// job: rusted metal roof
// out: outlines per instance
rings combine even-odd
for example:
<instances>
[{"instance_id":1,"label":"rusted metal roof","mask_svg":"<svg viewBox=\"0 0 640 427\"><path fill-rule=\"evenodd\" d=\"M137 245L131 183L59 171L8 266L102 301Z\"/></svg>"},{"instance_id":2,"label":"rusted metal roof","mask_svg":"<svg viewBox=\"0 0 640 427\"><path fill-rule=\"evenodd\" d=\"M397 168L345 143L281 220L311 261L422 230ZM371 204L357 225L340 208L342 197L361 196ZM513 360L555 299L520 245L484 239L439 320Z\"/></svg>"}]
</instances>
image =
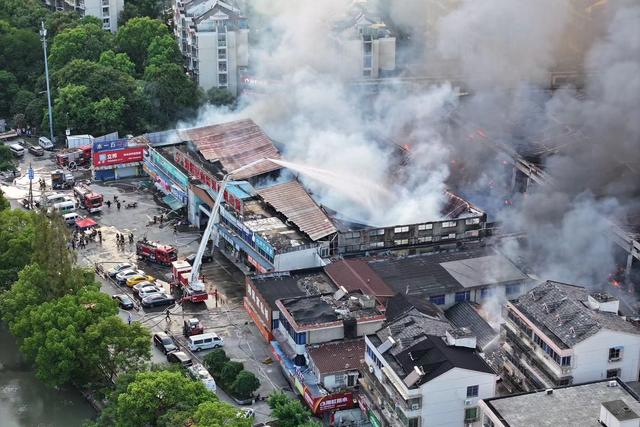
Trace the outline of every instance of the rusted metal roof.
<instances>
[{"instance_id":1,"label":"rusted metal roof","mask_svg":"<svg viewBox=\"0 0 640 427\"><path fill-rule=\"evenodd\" d=\"M358 259L349 259L333 262L325 267L325 271L337 286L344 286L347 291L353 291L360 290L364 293L373 295L383 302L394 295L394 291L388 286L384 282L376 273L365 261Z\"/></svg>"},{"instance_id":2,"label":"rusted metal roof","mask_svg":"<svg viewBox=\"0 0 640 427\"><path fill-rule=\"evenodd\" d=\"M204 127L182 130L186 140L191 140L206 160L220 163L227 173L260 159L265 158L280 159L280 154L269 137L250 118L236 121ZM263 161L234 175L233 179L240 180L264 174L281 168L282 167L270 161Z\"/></svg>"},{"instance_id":3,"label":"rusted metal roof","mask_svg":"<svg viewBox=\"0 0 640 427\"><path fill-rule=\"evenodd\" d=\"M335 233L337 230L326 214L320 208L314 201L298 181L292 181L276 185L258 190L258 193L263 200L277 211L281 213L314 241Z\"/></svg>"}]
</instances>

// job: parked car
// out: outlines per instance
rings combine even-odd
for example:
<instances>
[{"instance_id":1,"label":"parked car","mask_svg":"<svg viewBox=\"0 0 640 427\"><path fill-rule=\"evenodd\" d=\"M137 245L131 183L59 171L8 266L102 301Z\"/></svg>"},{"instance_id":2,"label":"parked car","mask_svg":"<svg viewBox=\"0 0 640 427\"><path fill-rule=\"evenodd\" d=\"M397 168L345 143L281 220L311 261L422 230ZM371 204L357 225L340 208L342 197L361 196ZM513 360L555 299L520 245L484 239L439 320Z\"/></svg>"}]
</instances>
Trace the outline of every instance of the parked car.
<instances>
[{"instance_id":1,"label":"parked car","mask_svg":"<svg viewBox=\"0 0 640 427\"><path fill-rule=\"evenodd\" d=\"M224 346L224 340L216 334L212 332L202 334L189 336L187 340L189 349L195 352L208 349L216 348Z\"/></svg>"},{"instance_id":2,"label":"parked car","mask_svg":"<svg viewBox=\"0 0 640 427\"><path fill-rule=\"evenodd\" d=\"M125 262L126 263L121 263L110 269L109 269L107 273L108 273L109 277L114 277L119 273L125 270L130 269L136 268L136 266L131 263Z\"/></svg>"},{"instance_id":3,"label":"parked car","mask_svg":"<svg viewBox=\"0 0 640 427\"><path fill-rule=\"evenodd\" d=\"M182 351L174 351L166 354L168 363L180 363L183 367L187 367L192 366L193 362L187 354Z\"/></svg>"},{"instance_id":4,"label":"parked car","mask_svg":"<svg viewBox=\"0 0 640 427\"><path fill-rule=\"evenodd\" d=\"M201 381L207 389L215 393L217 388L216 384L214 379L205 367L201 363L196 363L186 369L188 373L193 379Z\"/></svg>"},{"instance_id":5,"label":"parked car","mask_svg":"<svg viewBox=\"0 0 640 427\"><path fill-rule=\"evenodd\" d=\"M173 305L175 302L175 298L163 293L157 293L159 294L154 294L146 297L142 299L141 305L146 308L161 306Z\"/></svg>"},{"instance_id":6,"label":"parked car","mask_svg":"<svg viewBox=\"0 0 640 427\"><path fill-rule=\"evenodd\" d=\"M191 318L187 320L184 320L183 325L183 336L188 337L194 335L199 335L204 333L204 327L198 318Z\"/></svg>"},{"instance_id":7,"label":"parked car","mask_svg":"<svg viewBox=\"0 0 640 427\"><path fill-rule=\"evenodd\" d=\"M155 282L155 277L149 275L141 274L139 275L135 275L128 278L126 283L128 287L132 287L137 284L143 282L147 281L148 282Z\"/></svg>"},{"instance_id":8,"label":"parked car","mask_svg":"<svg viewBox=\"0 0 640 427\"><path fill-rule=\"evenodd\" d=\"M133 286L132 289L133 293L136 294L140 291L139 290L145 287L159 287L154 283L144 281L146 282L141 282Z\"/></svg>"},{"instance_id":9,"label":"parked car","mask_svg":"<svg viewBox=\"0 0 640 427\"><path fill-rule=\"evenodd\" d=\"M169 353L178 349L178 348L174 340L167 333L163 332L159 332L154 334L153 338L154 346L162 350L165 354Z\"/></svg>"},{"instance_id":10,"label":"parked car","mask_svg":"<svg viewBox=\"0 0 640 427\"><path fill-rule=\"evenodd\" d=\"M35 145L31 145L33 146L29 146L28 149L29 153L30 153L35 156L43 156L44 154L44 150L42 147Z\"/></svg>"},{"instance_id":11,"label":"parked car","mask_svg":"<svg viewBox=\"0 0 640 427\"><path fill-rule=\"evenodd\" d=\"M129 269L125 269L117 274L116 277L117 284L124 285L129 278L136 275L142 275L145 273L141 270Z\"/></svg>"},{"instance_id":12,"label":"parked car","mask_svg":"<svg viewBox=\"0 0 640 427\"><path fill-rule=\"evenodd\" d=\"M116 300L121 308L126 310L133 309L134 307L134 303L133 301L128 295L124 294L118 294L111 297L115 300Z\"/></svg>"},{"instance_id":13,"label":"parked car","mask_svg":"<svg viewBox=\"0 0 640 427\"><path fill-rule=\"evenodd\" d=\"M213 257L209 254L203 254L202 259L202 263L208 263L213 261ZM185 258L185 261L191 265L192 265L195 260L196 254L191 254Z\"/></svg>"},{"instance_id":14,"label":"parked car","mask_svg":"<svg viewBox=\"0 0 640 427\"><path fill-rule=\"evenodd\" d=\"M138 298L142 300L143 299L156 294L165 294L159 288L153 287L146 287L148 288L143 288L136 294Z\"/></svg>"}]
</instances>

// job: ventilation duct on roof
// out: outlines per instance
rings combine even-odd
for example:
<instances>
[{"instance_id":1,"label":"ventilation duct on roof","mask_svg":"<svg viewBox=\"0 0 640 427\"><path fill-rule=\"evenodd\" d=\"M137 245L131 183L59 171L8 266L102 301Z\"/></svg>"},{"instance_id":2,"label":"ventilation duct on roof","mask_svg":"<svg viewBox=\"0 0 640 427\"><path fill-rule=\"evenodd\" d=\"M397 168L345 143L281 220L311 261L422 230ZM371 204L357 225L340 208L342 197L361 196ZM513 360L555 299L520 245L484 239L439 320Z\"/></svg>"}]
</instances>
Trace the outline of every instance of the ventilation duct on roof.
<instances>
[{"instance_id":1,"label":"ventilation duct on roof","mask_svg":"<svg viewBox=\"0 0 640 427\"><path fill-rule=\"evenodd\" d=\"M419 366L415 366L414 369L403 381L408 388L410 388L418 382L422 377L425 373L423 369Z\"/></svg>"}]
</instances>

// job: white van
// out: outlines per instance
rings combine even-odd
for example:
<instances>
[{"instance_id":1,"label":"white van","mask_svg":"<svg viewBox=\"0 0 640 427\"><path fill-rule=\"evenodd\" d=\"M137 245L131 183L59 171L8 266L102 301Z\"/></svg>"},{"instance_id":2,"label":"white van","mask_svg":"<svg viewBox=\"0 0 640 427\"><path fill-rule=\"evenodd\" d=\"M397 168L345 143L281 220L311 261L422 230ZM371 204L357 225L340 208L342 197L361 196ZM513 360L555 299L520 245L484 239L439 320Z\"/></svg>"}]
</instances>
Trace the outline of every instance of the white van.
<instances>
[{"instance_id":1,"label":"white van","mask_svg":"<svg viewBox=\"0 0 640 427\"><path fill-rule=\"evenodd\" d=\"M69 195L62 193L52 193L54 194L47 195L44 201L46 202L47 206L54 206L55 204L67 201L73 201L73 200Z\"/></svg>"},{"instance_id":2,"label":"white van","mask_svg":"<svg viewBox=\"0 0 640 427\"><path fill-rule=\"evenodd\" d=\"M12 152L14 156L19 157L25 156L24 155L25 151L24 147L18 144L11 144L9 147L10 151Z\"/></svg>"},{"instance_id":3,"label":"white van","mask_svg":"<svg viewBox=\"0 0 640 427\"><path fill-rule=\"evenodd\" d=\"M43 136L38 139L38 145L44 149L45 150L52 150L54 146L52 142L49 138Z\"/></svg>"},{"instance_id":4,"label":"white van","mask_svg":"<svg viewBox=\"0 0 640 427\"><path fill-rule=\"evenodd\" d=\"M201 350L222 347L224 343L223 339L214 333L207 333L188 337L188 346L190 350L195 352Z\"/></svg>"},{"instance_id":5,"label":"white van","mask_svg":"<svg viewBox=\"0 0 640 427\"><path fill-rule=\"evenodd\" d=\"M76 210L76 203L72 201L62 201L64 202L60 202L53 205L53 210L58 212L62 214L65 214L73 212Z\"/></svg>"},{"instance_id":6,"label":"white van","mask_svg":"<svg viewBox=\"0 0 640 427\"><path fill-rule=\"evenodd\" d=\"M75 224L76 221L79 217L78 213L72 212L63 215L63 220L64 220L66 224L71 225Z\"/></svg>"}]
</instances>

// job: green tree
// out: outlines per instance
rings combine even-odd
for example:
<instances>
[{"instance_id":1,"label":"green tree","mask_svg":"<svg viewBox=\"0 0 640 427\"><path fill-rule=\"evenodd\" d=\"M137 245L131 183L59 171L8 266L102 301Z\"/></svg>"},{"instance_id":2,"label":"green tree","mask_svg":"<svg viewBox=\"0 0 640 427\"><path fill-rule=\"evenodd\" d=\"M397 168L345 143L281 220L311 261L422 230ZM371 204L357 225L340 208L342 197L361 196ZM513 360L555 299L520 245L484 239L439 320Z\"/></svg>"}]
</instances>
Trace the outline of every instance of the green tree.
<instances>
[{"instance_id":1,"label":"green tree","mask_svg":"<svg viewBox=\"0 0 640 427\"><path fill-rule=\"evenodd\" d=\"M229 361L223 365L222 369L218 378L219 378L222 386L226 388L231 386L240 372L243 370L243 364L239 362Z\"/></svg>"},{"instance_id":2,"label":"green tree","mask_svg":"<svg viewBox=\"0 0 640 427\"><path fill-rule=\"evenodd\" d=\"M7 145L0 145L0 171L11 170L15 169L15 160L13 155Z\"/></svg>"},{"instance_id":3,"label":"green tree","mask_svg":"<svg viewBox=\"0 0 640 427\"><path fill-rule=\"evenodd\" d=\"M242 399L248 399L252 397L254 393L260 386L260 382L256 376L251 372L245 370L241 370L238 374L236 378L231 385L231 391L237 398Z\"/></svg>"},{"instance_id":4,"label":"green tree","mask_svg":"<svg viewBox=\"0 0 640 427\"><path fill-rule=\"evenodd\" d=\"M164 64L160 66L152 65L146 68L144 78L147 83L145 89L145 93L150 100L154 115L152 118L153 123L157 125L166 127L168 123L172 123L193 113L200 103L201 96L197 86L184 72L181 66L174 64Z\"/></svg>"},{"instance_id":5,"label":"green tree","mask_svg":"<svg viewBox=\"0 0 640 427\"><path fill-rule=\"evenodd\" d=\"M128 383L126 390L116 395L111 396L105 409L106 417L100 417L97 422L97 426L111 426L132 427L158 425L160 419L172 418L171 414L176 412L189 413L202 403L210 401L216 401L216 396L205 388L201 382L192 380L186 377L182 373L174 371L151 371L136 374L134 379Z\"/></svg>"},{"instance_id":6,"label":"green tree","mask_svg":"<svg viewBox=\"0 0 640 427\"><path fill-rule=\"evenodd\" d=\"M91 104L90 109L92 119L89 123L89 127L97 134L104 134L112 132L115 130L122 130L126 128L124 117L125 111L125 100L123 97L113 100L107 97Z\"/></svg>"},{"instance_id":7,"label":"green tree","mask_svg":"<svg viewBox=\"0 0 640 427\"><path fill-rule=\"evenodd\" d=\"M135 72L135 65L130 59L126 53L116 53L112 50L107 50L101 54L99 62L102 65L113 68L129 75L133 75Z\"/></svg>"},{"instance_id":8,"label":"green tree","mask_svg":"<svg viewBox=\"0 0 640 427\"><path fill-rule=\"evenodd\" d=\"M0 291L8 289L18 278L18 274L31 260L33 240L34 240L34 213L20 210L3 210L8 207L8 203L4 197L0 197Z\"/></svg>"},{"instance_id":9,"label":"green tree","mask_svg":"<svg viewBox=\"0 0 640 427\"><path fill-rule=\"evenodd\" d=\"M213 350L204 357L203 361L205 366L212 375L218 377L220 374L225 363L230 361L223 348L219 348Z\"/></svg>"},{"instance_id":10,"label":"green tree","mask_svg":"<svg viewBox=\"0 0 640 427\"><path fill-rule=\"evenodd\" d=\"M0 20L5 20L9 22L14 26L18 28L23 28L31 30L37 30L40 25L40 21L50 13L44 6L43 2L36 0L0 0Z\"/></svg>"},{"instance_id":11,"label":"green tree","mask_svg":"<svg viewBox=\"0 0 640 427\"><path fill-rule=\"evenodd\" d=\"M13 27L6 22L0 20L0 69L12 73L16 78L19 84L29 88L33 85L33 81L41 74L44 68L42 48L37 31L18 28Z\"/></svg>"},{"instance_id":12,"label":"green tree","mask_svg":"<svg viewBox=\"0 0 640 427\"><path fill-rule=\"evenodd\" d=\"M193 427L252 427L253 420L242 417L241 412L236 408L223 402L215 401L213 402L205 402L199 405L193 415L192 420L195 424Z\"/></svg>"},{"instance_id":13,"label":"green tree","mask_svg":"<svg viewBox=\"0 0 640 427\"><path fill-rule=\"evenodd\" d=\"M74 11L55 11L55 12L47 16L45 23L48 32L48 36L52 38L63 31L80 25L81 17L79 13Z\"/></svg>"},{"instance_id":14,"label":"green tree","mask_svg":"<svg viewBox=\"0 0 640 427\"><path fill-rule=\"evenodd\" d=\"M113 43L113 36L108 32L103 30L100 26L90 23L66 29L54 37L49 56L49 64L53 71L61 68L66 64L75 59L84 59L92 61L98 61L102 52L110 48Z\"/></svg>"},{"instance_id":15,"label":"green tree","mask_svg":"<svg viewBox=\"0 0 640 427\"><path fill-rule=\"evenodd\" d=\"M39 126L42 120L44 112L47 107L47 101L42 97L36 97L28 104L24 112L26 121L29 126Z\"/></svg>"},{"instance_id":16,"label":"green tree","mask_svg":"<svg viewBox=\"0 0 640 427\"><path fill-rule=\"evenodd\" d=\"M22 339L28 335L27 328L30 311L40 304L46 301L41 284L47 282L46 273L38 266L34 264L30 264L20 271L18 275L18 280L12 285L10 289L0 294L0 313L2 320L7 323L13 335L18 339Z\"/></svg>"},{"instance_id":17,"label":"green tree","mask_svg":"<svg viewBox=\"0 0 640 427\"><path fill-rule=\"evenodd\" d=\"M130 20L138 17L161 18L162 14L162 2L157 0L129 0L125 3L124 8L119 17L119 25L121 26L125 24Z\"/></svg>"},{"instance_id":18,"label":"green tree","mask_svg":"<svg viewBox=\"0 0 640 427\"><path fill-rule=\"evenodd\" d=\"M10 115L12 103L15 96L18 91L18 85L16 77L11 73L5 70L0 70L0 117L7 117Z\"/></svg>"},{"instance_id":19,"label":"green tree","mask_svg":"<svg viewBox=\"0 0 640 427\"><path fill-rule=\"evenodd\" d=\"M140 76L143 72L145 63L147 62L147 51L153 40L157 37L161 37L165 35L170 35L168 28L163 22L146 17L130 19L124 26L120 27L116 35L115 42L118 51L126 53L136 66L136 71Z\"/></svg>"},{"instance_id":20,"label":"green tree","mask_svg":"<svg viewBox=\"0 0 640 427\"><path fill-rule=\"evenodd\" d=\"M226 89L222 88L212 87L207 92L207 101L213 105L218 106L232 106L235 102L235 98L231 92Z\"/></svg>"},{"instance_id":21,"label":"green tree","mask_svg":"<svg viewBox=\"0 0 640 427\"><path fill-rule=\"evenodd\" d=\"M147 51L147 59L146 66L153 65L159 66L170 63L177 64L182 64L182 56L175 38L171 35L167 34L166 35L154 38L150 44Z\"/></svg>"},{"instance_id":22,"label":"green tree","mask_svg":"<svg viewBox=\"0 0 640 427\"><path fill-rule=\"evenodd\" d=\"M10 209L10 205L8 200L5 197L3 192L1 188L0 189L0 215L1 215L1 211L8 210ZM2 232L2 227L0 224L0 232ZM0 218L1 221L1 216Z\"/></svg>"},{"instance_id":23,"label":"green tree","mask_svg":"<svg viewBox=\"0 0 640 427\"><path fill-rule=\"evenodd\" d=\"M112 381L119 373L141 369L151 356L150 343L151 337L148 329L136 322L128 326L118 316L109 316L96 323L89 326L84 332L82 353L87 365L93 367L99 367L100 371Z\"/></svg>"},{"instance_id":24,"label":"green tree","mask_svg":"<svg viewBox=\"0 0 640 427\"><path fill-rule=\"evenodd\" d=\"M297 427L303 425L312 419L310 411L297 399L292 399L282 392L276 392L269 395L268 404L272 410L272 414L278 421L278 427Z\"/></svg>"},{"instance_id":25,"label":"green tree","mask_svg":"<svg viewBox=\"0 0 640 427\"><path fill-rule=\"evenodd\" d=\"M21 89L17 91L13 101L12 112L14 114L25 114L28 106L35 98L35 94L28 90Z\"/></svg>"}]
</instances>

